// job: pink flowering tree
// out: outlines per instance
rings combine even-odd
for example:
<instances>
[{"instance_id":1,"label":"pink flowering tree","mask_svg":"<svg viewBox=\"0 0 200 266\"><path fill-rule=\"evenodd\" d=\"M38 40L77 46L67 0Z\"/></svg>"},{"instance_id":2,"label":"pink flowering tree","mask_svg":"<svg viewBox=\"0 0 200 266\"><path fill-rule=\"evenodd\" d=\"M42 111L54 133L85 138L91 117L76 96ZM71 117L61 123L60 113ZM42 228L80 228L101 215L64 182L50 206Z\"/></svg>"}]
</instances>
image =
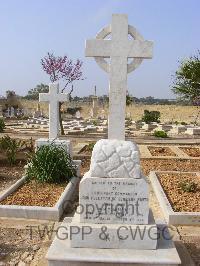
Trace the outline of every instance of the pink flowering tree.
<instances>
[{"instance_id":1,"label":"pink flowering tree","mask_svg":"<svg viewBox=\"0 0 200 266\"><path fill-rule=\"evenodd\" d=\"M47 52L47 56L46 56L42 59L41 60L41 64L44 71L49 75L51 82L62 81L63 86L61 90L62 94L68 87L70 83L72 85L71 89L69 92L69 97L71 101L71 95L73 91L73 82L79 80L83 80L82 75L82 65L83 63L78 58L75 63L70 59L66 56L56 56L52 53ZM59 103L59 113L60 121L61 135L64 135L64 131L62 123L62 114L61 116L62 107L63 103Z\"/></svg>"}]
</instances>

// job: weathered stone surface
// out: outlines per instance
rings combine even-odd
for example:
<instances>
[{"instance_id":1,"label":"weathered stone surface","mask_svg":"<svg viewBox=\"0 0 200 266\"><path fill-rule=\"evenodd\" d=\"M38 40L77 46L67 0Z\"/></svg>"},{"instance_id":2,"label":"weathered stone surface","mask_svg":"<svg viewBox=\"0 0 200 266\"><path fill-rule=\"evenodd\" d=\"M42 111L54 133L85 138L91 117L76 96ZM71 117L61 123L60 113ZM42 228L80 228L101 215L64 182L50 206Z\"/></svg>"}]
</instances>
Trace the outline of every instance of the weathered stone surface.
<instances>
[{"instance_id":1,"label":"weathered stone surface","mask_svg":"<svg viewBox=\"0 0 200 266\"><path fill-rule=\"evenodd\" d=\"M65 220L60 227L59 231L50 248L46 257L50 266L89 266L87 265L96 266L126 266L135 265L140 266L144 265L149 266L167 266L171 265L176 266L180 265L181 263L179 256L175 247L171 239L168 234L166 226L162 229L159 225L159 230L164 230L164 235L167 237L158 237L157 249L150 250L144 249L108 249L94 249L94 247L90 248L74 248L70 247L70 237L67 231L61 232L63 229L68 228L69 222ZM159 231L158 234L162 236L162 232ZM88 228L85 228L85 232L87 232ZM95 237L94 240L95 243Z\"/></svg>"},{"instance_id":2,"label":"weathered stone surface","mask_svg":"<svg viewBox=\"0 0 200 266\"><path fill-rule=\"evenodd\" d=\"M79 191L80 203L79 209L80 215L80 222L100 223L109 224L113 223L117 224L121 223L128 224L148 224L149 211L148 198L149 191L148 190L148 184L144 178L138 179L128 178L98 178L90 177L90 173L88 172L81 181L80 186L80 193Z\"/></svg>"},{"instance_id":3,"label":"weathered stone surface","mask_svg":"<svg viewBox=\"0 0 200 266\"><path fill-rule=\"evenodd\" d=\"M96 143L93 150L91 161L90 172L92 177L103 177L126 178L137 178L135 179L141 178L140 163L139 156L139 152L138 148L136 144L130 141L110 140L101 140Z\"/></svg>"},{"instance_id":4,"label":"weathered stone surface","mask_svg":"<svg viewBox=\"0 0 200 266\"><path fill-rule=\"evenodd\" d=\"M152 214L150 221L148 225L137 225L129 224L125 225L124 223L118 224L103 224L80 223L78 220L78 216L79 215L75 216L71 224L70 223L67 227L68 232L73 232L70 236L70 246L78 248L78 247L87 248L120 249L139 249L151 250L156 249L157 245L157 227L153 219ZM61 228L59 233L65 235L66 228Z\"/></svg>"}]
</instances>

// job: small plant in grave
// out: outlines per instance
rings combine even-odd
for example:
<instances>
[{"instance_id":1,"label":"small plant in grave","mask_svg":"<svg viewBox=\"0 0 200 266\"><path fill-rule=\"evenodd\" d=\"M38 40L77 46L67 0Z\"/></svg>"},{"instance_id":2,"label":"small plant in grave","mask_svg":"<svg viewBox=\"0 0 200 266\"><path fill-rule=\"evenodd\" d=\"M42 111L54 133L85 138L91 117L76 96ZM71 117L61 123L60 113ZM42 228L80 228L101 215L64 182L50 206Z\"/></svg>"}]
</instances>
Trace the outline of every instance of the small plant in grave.
<instances>
[{"instance_id":1,"label":"small plant in grave","mask_svg":"<svg viewBox=\"0 0 200 266\"><path fill-rule=\"evenodd\" d=\"M1 137L0 144L0 149L3 151L5 151L8 161L10 165L14 165L15 164L17 159L16 158L17 153L24 144L25 143L21 140L11 138L7 135L2 138Z\"/></svg>"},{"instance_id":2,"label":"small plant in grave","mask_svg":"<svg viewBox=\"0 0 200 266\"><path fill-rule=\"evenodd\" d=\"M95 143L89 143L87 147L87 151L91 151L92 152L95 145Z\"/></svg>"},{"instance_id":3,"label":"small plant in grave","mask_svg":"<svg viewBox=\"0 0 200 266\"><path fill-rule=\"evenodd\" d=\"M198 187L198 186L195 182L191 181L182 181L184 182L180 182L179 187L180 187L182 191L187 192L193 192L193 193L197 191Z\"/></svg>"},{"instance_id":4,"label":"small plant in grave","mask_svg":"<svg viewBox=\"0 0 200 266\"><path fill-rule=\"evenodd\" d=\"M0 118L0 133L3 133L5 128L5 124L4 119Z\"/></svg>"},{"instance_id":5,"label":"small plant in grave","mask_svg":"<svg viewBox=\"0 0 200 266\"><path fill-rule=\"evenodd\" d=\"M27 175L28 179L35 179L39 182L46 183L44 182L53 183L59 183L68 182L72 177L76 176L76 168L73 164L73 162L69 154L67 154L65 150L61 147L56 146L53 144L45 146L42 146L37 150L35 154L32 155L30 162L28 165L27 171Z\"/></svg>"},{"instance_id":6,"label":"small plant in grave","mask_svg":"<svg viewBox=\"0 0 200 266\"><path fill-rule=\"evenodd\" d=\"M162 131L157 130L159 131L154 131L154 136L156 137L163 138L167 138L168 136L166 132L161 130Z\"/></svg>"},{"instance_id":7,"label":"small plant in grave","mask_svg":"<svg viewBox=\"0 0 200 266\"><path fill-rule=\"evenodd\" d=\"M95 120L93 122L92 120L92 124L95 126L98 126L98 122L99 121Z\"/></svg>"},{"instance_id":8,"label":"small plant in grave","mask_svg":"<svg viewBox=\"0 0 200 266\"><path fill-rule=\"evenodd\" d=\"M158 111L154 111L144 110L144 114L142 118L142 121L148 124L148 123L155 122L159 123L160 121L160 112Z\"/></svg>"}]
</instances>

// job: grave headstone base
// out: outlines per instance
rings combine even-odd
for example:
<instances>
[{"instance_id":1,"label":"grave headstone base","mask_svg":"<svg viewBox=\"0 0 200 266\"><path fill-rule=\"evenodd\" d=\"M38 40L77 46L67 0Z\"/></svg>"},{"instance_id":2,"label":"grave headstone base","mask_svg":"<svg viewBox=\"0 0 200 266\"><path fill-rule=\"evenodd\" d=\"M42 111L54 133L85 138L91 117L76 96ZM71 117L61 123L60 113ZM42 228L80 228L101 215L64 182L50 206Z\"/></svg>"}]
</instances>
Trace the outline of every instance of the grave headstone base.
<instances>
[{"instance_id":1,"label":"grave headstone base","mask_svg":"<svg viewBox=\"0 0 200 266\"><path fill-rule=\"evenodd\" d=\"M165 232L165 237L158 237L158 242L157 249L150 250L132 249L122 248L124 249L110 249L88 248L74 248L70 247L70 242L69 233L65 230L64 236L60 231L61 230L67 229L70 223L69 218L66 218L61 225L56 237L53 242L47 254L46 258L49 266L116 266L151 266L155 265L160 266L177 266L181 264L179 256L173 242L169 236L166 225L159 225L158 228L159 230L158 235L162 236L164 234L161 232Z\"/></svg>"},{"instance_id":2,"label":"grave headstone base","mask_svg":"<svg viewBox=\"0 0 200 266\"><path fill-rule=\"evenodd\" d=\"M80 218L78 214L75 215L73 219L71 224L68 225L68 232L72 232L70 243L70 247L77 248L114 249L127 249L148 250L152 250L157 248L157 226L154 221L152 213L151 213L148 225L120 224L103 224L85 223L80 223ZM66 232L64 227L60 232L60 236L63 229L63 236Z\"/></svg>"},{"instance_id":3,"label":"grave headstone base","mask_svg":"<svg viewBox=\"0 0 200 266\"><path fill-rule=\"evenodd\" d=\"M187 128L186 132L185 133L189 135L194 135L192 136L196 135L200 135L200 128L199 127L197 128Z\"/></svg>"},{"instance_id":4,"label":"grave headstone base","mask_svg":"<svg viewBox=\"0 0 200 266\"><path fill-rule=\"evenodd\" d=\"M35 143L36 150L42 146L46 145L50 145L50 144L54 143L54 145L62 147L68 154L70 154L71 158L73 156L72 151L72 146L70 140L65 140L55 139L39 138L41 139L37 139Z\"/></svg>"}]
</instances>

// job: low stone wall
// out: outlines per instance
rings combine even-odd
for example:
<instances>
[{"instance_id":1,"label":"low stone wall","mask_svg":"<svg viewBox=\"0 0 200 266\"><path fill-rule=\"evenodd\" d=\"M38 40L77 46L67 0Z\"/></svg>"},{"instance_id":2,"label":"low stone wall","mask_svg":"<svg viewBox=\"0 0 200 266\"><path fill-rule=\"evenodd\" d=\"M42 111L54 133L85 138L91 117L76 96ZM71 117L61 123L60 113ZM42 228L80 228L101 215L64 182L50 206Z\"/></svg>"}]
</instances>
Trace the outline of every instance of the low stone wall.
<instances>
[{"instance_id":1,"label":"low stone wall","mask_svg":"<svg viewBox=\"0 0 200 266\"><path fill-rule=\"evenodd\" d=\"M70 202L71 198L73 195L79 183L80 179L80 177L73 177L69 182L64 191L61 195L60 198L54 207L50 207L30 206L8 205L0 205L0 217L7 217L29 219L35 219L44 220L59 221L66 208ZM5 192L0 196L0 201L1 201L18 189L26 180L26 177L24 176L14 184Z\"/></svg>"}]
</instances>

